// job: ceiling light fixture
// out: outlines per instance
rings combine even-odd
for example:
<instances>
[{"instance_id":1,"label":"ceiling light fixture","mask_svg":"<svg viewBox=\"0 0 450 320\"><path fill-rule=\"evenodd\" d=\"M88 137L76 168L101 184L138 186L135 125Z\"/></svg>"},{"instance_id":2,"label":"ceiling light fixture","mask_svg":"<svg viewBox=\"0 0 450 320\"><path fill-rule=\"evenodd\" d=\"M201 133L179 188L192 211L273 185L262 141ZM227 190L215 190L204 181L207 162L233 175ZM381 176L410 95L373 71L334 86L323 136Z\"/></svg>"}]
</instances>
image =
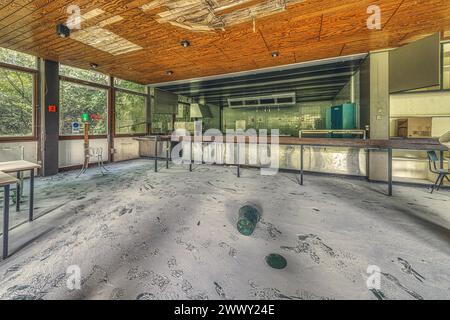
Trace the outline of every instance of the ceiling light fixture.
<instances>
[{"instance_id":1,"label":"ceiling light fixture","mask_svg":"<svg viewBox=\"0 0 450 320\"><path fill-rule=\"evenodd\" d=\"M190 42L187 40L182 40L181 43L181 45L185 48L189 47L190 46Z\"/></svg>"},{"instance_id":2,"label":"ceiling light fixture","mask_svg":"<svg viewBox=\"0 0 450 320\"><path fill-rule=\"evenodd\" d=\"M272 57L275 58L279 56L279 52L277 51L275 51L271 53Z\"/></svg>"},{"instance_id":3,"label":"ceiling light fixture","mask_svg":"<svg viewBox=\"0 0 450 320\"><path fill-rule=\"evenodd\" d=\"M174 74L174 72L170 70L165 73L170 76Z\"/></svg>"},{"instance_id":4,"label":"ceiling light fixture","mask_svg":"<svg viewBox=\"0 0 450 320\"><path fill-rule=\"evenodd\" d=\"M94 63L91 63L90 66L92 69L97 69L98 68L98 64Z\"/></svg>"}]
</instances>

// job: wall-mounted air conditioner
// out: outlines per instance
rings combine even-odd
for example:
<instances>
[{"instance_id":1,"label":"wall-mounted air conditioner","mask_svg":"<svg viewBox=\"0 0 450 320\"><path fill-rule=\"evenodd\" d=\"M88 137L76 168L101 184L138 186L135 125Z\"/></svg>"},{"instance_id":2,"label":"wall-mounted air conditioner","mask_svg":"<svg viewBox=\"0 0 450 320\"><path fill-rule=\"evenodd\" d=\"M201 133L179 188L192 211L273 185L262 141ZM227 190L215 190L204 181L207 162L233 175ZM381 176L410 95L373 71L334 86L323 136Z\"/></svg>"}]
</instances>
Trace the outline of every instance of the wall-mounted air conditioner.
<instances>
[{"instance_id":1,"label":"wall-mounted air conditioner","mask_svg":"<svg viewBox=\"0 0 450 320\"><path fill-rule=\"evenodd\" d=\"M242 108L277 107L290 107L296 104L296 93L285 93L283 94L278 94L263 96L252 97L240 98L233 98L228 99L228 106L233 109Z\"/></svg>"}]
</instances>

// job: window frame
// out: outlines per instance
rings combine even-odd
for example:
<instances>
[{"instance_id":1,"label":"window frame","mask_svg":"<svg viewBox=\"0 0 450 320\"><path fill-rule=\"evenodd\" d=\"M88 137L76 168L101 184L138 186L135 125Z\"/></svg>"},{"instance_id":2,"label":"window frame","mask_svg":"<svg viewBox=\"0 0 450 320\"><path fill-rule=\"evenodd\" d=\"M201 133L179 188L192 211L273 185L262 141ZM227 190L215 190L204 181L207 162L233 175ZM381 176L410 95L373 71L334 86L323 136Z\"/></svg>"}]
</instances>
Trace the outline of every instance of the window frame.
<instances>
[{"instance_id":1,"label":"window frame","mask_svg":"<svg viewBox=\"0 0 450 320\"><path fill-rule=\"evenodd\" d=\"M113 84L111 88L112 90L113 102L112 107L113 105L112 112L112 133L114 138L138 137L148 135L150 126L147 122L146 129L146 133L140 133L122 134L116 133L116 98L117 92L121 92L127 94L140 96L145 98L146 104L146 113L150 112L149 111L149 106L150 96L148 86L146 92L147 93L142 93L126 89L119 88L115 87L114 82L115 79L111 79L113 80ZM148 113L147 116L148 119Z\"/></svg>"},{"instance_id":2,"label":"window frame","mask_svg":"<svg viewBox=\"0 0 450 320\"><path fill-rule=\"evenodd\" d=\"M11 71L15 71L30 74L32 77L33 86L32 99L33 99L32 106L33 110L32 115L32 134L27 136L0 136L0 142L4 143L7 142L31 142L38 141L40 134L39 130L40 126L39 95L39 65L37 62L37 69L33 69L21 66L8 64L0 62L0 68L2 68Z\"/></svg>"},{"instance_id":3,"label":"window frame","mask_svg":"<svg viewBox=\"0 0 450 320\"><path fill-rule=\"evenodd\" d=\"M441 79L440 90L438 91L450 91L450 88L446 89L444 87L444 71L445 61L444 52L445 54L444 48L447 44L448 45L450 46L450 40L445 41L441 42Z\"/></svg>"},{"instance_id":4,"label":"window frame","mask_svg":"<svg viewBox=\"0 0 450 320\"><path fill-rule=\"evenodd\" d=\"M110 122L110 109L111 107L110 86L87 81L60 75L58 80L61 82L65 82L72 83L78 85L89 87L96 89L106 90L107 96L106 113L108 117L107 122L106 134L102 135L89 135L89 139L107 139L109 130ZM59 141L74 140L83 140L85 136L81 135L62 135L59 133ZM61 108L61 103L59 107Z\"/></svg>"}]
</instances>

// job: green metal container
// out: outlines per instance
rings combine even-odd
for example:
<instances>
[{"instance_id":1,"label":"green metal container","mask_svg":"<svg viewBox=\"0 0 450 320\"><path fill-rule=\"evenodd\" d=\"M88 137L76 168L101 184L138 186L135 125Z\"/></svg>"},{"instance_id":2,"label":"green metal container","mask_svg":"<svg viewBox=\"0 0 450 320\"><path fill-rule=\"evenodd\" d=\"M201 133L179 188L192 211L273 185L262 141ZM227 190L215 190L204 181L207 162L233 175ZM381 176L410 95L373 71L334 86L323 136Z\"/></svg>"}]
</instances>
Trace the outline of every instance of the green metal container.
<instances>
[{"instance_id":1,"label":"green metal container","mask_svg":"<svg viewBox=\"0 0 450 320\"><path fill-rule=\"evenodd\" d=\"M237 228L239 232L243 235L247 236L251 236L256 228L256 224L257 225L261 218L261 214L259 210L255 206L251 205L244 205L239 211L239 219L237 223Z\"/></svg>"}]
</instances>

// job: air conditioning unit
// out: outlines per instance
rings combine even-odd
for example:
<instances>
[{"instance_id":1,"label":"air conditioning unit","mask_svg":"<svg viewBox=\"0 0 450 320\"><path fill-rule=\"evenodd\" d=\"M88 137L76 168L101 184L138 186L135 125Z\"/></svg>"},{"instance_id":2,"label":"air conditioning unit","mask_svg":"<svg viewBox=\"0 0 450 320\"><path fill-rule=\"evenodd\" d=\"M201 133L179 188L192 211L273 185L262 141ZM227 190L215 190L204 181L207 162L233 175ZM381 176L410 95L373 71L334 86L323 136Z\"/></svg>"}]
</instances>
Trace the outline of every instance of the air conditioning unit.
<instances>
[{"instance_id":1,"label":"air conditioning unit","mask_svg":"<svg viewBox=\"0 0 450 320\"><path fill-rule=\"evenodd\" d=\"M281 94L254 97L238 98L228 99L228 106L233 109L243 108L278 107L290 107L296 104L296 93L285 93Z\"/></svg>"}]
</instances>

